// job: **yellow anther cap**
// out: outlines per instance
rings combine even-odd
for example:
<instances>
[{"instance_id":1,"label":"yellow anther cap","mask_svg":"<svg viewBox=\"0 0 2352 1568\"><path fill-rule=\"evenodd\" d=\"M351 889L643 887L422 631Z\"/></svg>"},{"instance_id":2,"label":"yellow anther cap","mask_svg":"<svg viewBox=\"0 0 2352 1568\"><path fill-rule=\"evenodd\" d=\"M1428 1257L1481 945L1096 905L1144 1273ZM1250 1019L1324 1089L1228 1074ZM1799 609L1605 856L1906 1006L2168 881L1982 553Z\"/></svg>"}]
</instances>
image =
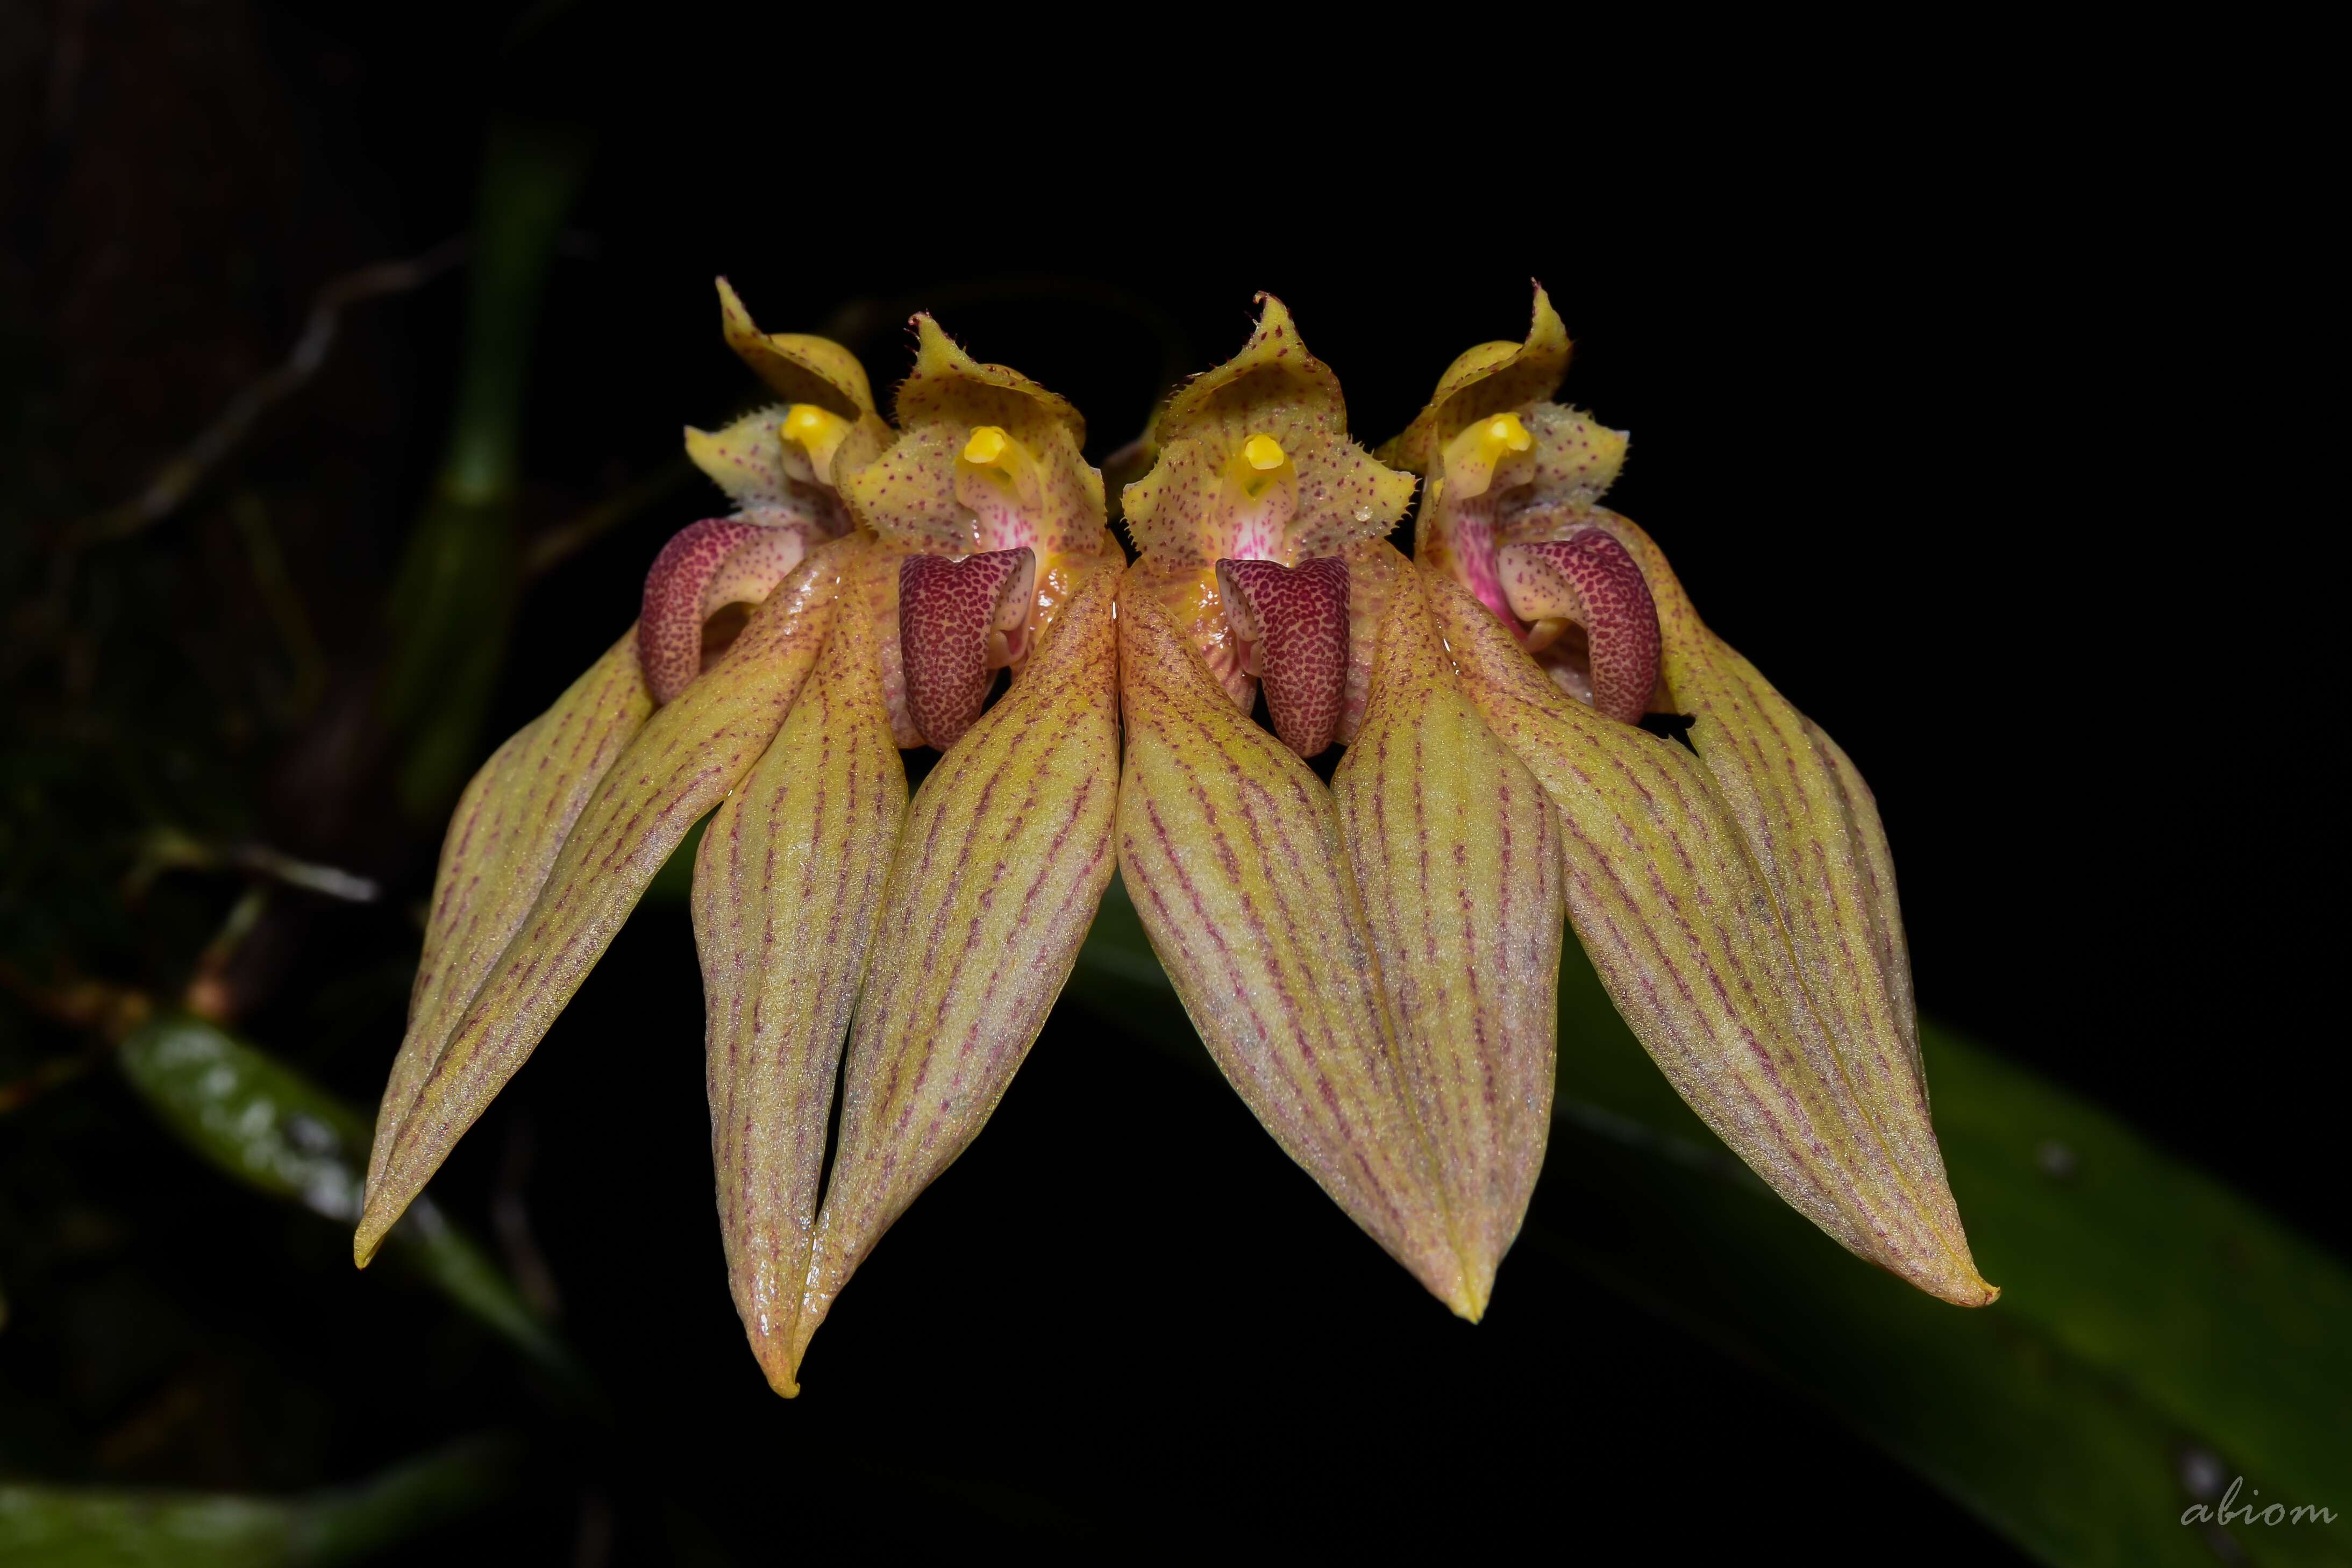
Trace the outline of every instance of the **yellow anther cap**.
<instances>
[{"instance_id":1,"label":"yellow anther cap","mask_svg":"<svg viewBox=\"0 0 2352 1568\"><path fill-rule=\"evenodd\" d=\"M1443 448L1442 469L1449 494L1459 500L1482 494L1496 482L1497 469L1508 469L1505 483L1525 483L1529 478L1527 462L1517 461L1532 454L1538 442L1517 413L1504 412L1479 418L1465 427Z\"/></svg>"},{"instance_id":2,"label":"yellow anther cap","mask_svg":"<svg viewBox=\"0 0 2352 1568\"><path fill-rule=\"evenodd\" d=\"M1525 452L1530 450L1535 440L1515 414L1506 413L1486 422L1486 439L1514 452Z\"/></svg>"},{"instance_id":3,"label":"yellow anther cap","mask_svg":"<svg viewBox=\"0 0 2352 1568\"><path fill-rule=\"evenodd\" d=\"M961 455L963 461L982 466L994 465L1003 458L1010 443L1010 437L1001 426L981 426L973 428Z\"/></svg>"},{"instance_id":4,"label":"yellow anther cap","mask_svg":"<svg viewBox=\"0 0 2352 1568\"><path fill-rule=\"evenodd\" d=\"M838 435L846 426L846 421L824 409L807 404L792 405L779 431L784 438L812 448Z\"/></svg>"},{"instance_id":5,"label":"yellow anther cap","mask_svg":"<svg viewBox=\"0 0 2352 1568\"><path fill-rule=\"evenodd\" d=\"M1252 468L1263 473L1278 468L1286 459L1286 455L1280 445L1272 437L1262 433L1250 436L1244 444L1243 454Z\"/></svg>"}]
</instances>

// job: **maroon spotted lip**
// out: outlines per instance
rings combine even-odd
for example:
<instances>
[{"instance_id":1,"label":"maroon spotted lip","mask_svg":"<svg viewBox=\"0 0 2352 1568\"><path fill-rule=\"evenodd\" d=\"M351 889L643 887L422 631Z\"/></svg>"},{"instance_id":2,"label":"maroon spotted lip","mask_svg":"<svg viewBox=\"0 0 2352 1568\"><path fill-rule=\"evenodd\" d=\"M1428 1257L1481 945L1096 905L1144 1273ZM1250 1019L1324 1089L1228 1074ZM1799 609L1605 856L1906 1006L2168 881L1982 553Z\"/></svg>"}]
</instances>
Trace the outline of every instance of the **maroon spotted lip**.
<instances>
[{"instance_id":1,"label":"maroon spotted lip","mask_svg":"<svg viewBox=\"0 0 2352 1568\"><path fill-rule=\"evenodd\" d=\"M1622 544L1599 526L1583 528L1566 539L1503 546L1497 552L1497 570L1513 614L1538 628L1567 621L1584 626L1589 634L1592 704L1597 710L1622 722L1635 723L1643 717L1659 677L1662 646L1655 605L1642 571ZM1531 636L1527 645L1537 652L1549 637Z\"/></svg>"},{"instance_id":2,"label":"maroon spotted lip","mask_svg":"<svg viewBox=\"0 0 2352 1568\"><path fill-rule=\"evenodd\" d=\"M908 555L899 566L898 614L908 709L913 723L928 742L944 752L980 718L994 671L1020 660L1026 651L1027 623L1035 593L1036 556L1024 547L973 554L959 560L927 554Z\"/></svg>"},{"instance_id":3,"label":"maroon spotted lip","mask_svg":"<svg viewBox=\"0 0 2352 1568\"><path fill-rule=\"evenodd\" d=\"M1275 733L1303 758L1313 758L1331 746L1343 705L1349 655L1349 577L1346 562L1337 557L1320 557L1290 568L1265 560L1219 560L1215 570L1228 624L1242 645L1244 670L1261 679Z\"/></svg>"}]
</instances>

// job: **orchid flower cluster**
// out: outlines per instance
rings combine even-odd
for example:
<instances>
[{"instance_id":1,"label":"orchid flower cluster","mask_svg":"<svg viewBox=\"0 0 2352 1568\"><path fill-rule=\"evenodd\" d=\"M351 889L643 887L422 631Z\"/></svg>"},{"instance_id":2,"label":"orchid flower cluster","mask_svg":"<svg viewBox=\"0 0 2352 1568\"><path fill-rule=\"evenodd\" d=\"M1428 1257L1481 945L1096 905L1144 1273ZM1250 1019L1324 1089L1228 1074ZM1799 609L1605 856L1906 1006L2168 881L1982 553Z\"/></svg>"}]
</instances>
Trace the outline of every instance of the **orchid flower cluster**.
<instances>
[{"instance_id":1,"label":"orchid flower cluster","mask_svg":"<svg viewBox=\"0 0 2352 1568\"><path fill-rule=\"evenodd\" d=\"M1528 336L1463 353L1409 427L1374 454L1350 438L1339 383L1270 296L1243 351L1170 395L1146 437L1155 465L1121 496L1135 560L1111 531L1078 411L1017 371L972 360L926 314L887 424L855 357L820 337L763 333L721 279L723 336L780 400L685 443L734 510L683 529L651 563L637 624L471 781L443 847L408 1023L381 1107L354 1253L362 1265L576 992L661 866L707 816L693 879L718 1201L731 1292L770 1385L793 1396L810 1340L876 1241L983 1128L1066 980L1115 868L1201 1039L1260 1122L1355 1223L1458 1315L1479 1318L1542 1165L1553 1092L1559 943L1572 929L1633 1032L1685 1100L1771 1188L1848 1249L1952 1303L1993 1300L1972 1260L1933 1133L1892 866L1872 796L1844 753L1703 624L1650 536L1602 504L1628 438L1553 399L1570 342L1539 286ZM902 751L941 753L910 799ZM1647 713L1684 715L1684 744L1641 727ZM1389 543L1419 493L1412 558ZM713 616L752 605L723 647ZM1307 760L1344 746L1328 786Z\"/></svg>"}]
</instances>

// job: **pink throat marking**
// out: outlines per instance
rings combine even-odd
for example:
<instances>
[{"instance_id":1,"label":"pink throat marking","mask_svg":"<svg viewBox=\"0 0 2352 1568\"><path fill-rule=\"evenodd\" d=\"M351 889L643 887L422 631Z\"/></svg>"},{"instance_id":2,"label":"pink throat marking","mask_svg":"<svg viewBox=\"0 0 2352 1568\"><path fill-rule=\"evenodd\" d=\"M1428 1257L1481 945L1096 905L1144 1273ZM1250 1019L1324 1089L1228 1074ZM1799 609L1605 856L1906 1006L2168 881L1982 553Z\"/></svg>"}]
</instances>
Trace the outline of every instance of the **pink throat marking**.
<instances>
[{"instance_id":1,"label":"pink throat marking","mask_svg":"<svg viewBox=\"0 0 2352 1568\"><path fill-rule=\"evenodd\" d=\"M960 560L921 554L907 556L899 564L899 632L908 717L928 743L943 752L981 717L994 670L1025 655L1026 625L1035 589L1035 554L1024 547L971 555Z\"/></svg>"},{"instance_id":2,"label":"pink throat marking","mask_svg":"<svg viewBox=\"0 0 2352 1568\"><path fill-rule=\"evenodd\" d=\"M1589 637L1592 706L1602 714L1626 723L1637 723L1646 710L1660 672L1663 643L1654 599L1637 563L1621 542L1602 528L1590 526L1563 540L1506 546L1496 553L1499 574L1516 616L1531 621L1562 615L1584 626Z\"/></svg>"},{"instance_id":3,"label":"pink throat marking","mask_svg":"<svg viewBox=\"0 0 2352 1568\"><path fill-rule=\"evenodd\" d=\"M675 700L699 673L706 593L730 554L769 531L758 525L731 519L709 519L690 524L672 537L656 556L646 577L638 631L639 660L655 701L664 705Z\"/></svg>"},{"instance_id":4,"label":"pink throat marking","mask_svg":"<svg viewBox=\"0 0 2352 1568\"><path fill-rule=\"evenodd\" d=\"M1228 623L1243 647L1244 667L1261 677L1275 733L1303 758L1312 758L1330 747L1343 706L1349 654L1349 570L1339 557L1318 557L1291 569L1266 560L1219 560L1214 566Z\"/></svg>"},{"instance_id":5,"label":"pink throat marking","mask_svg":"<svg viewBox=\"0 0 2352 1568\"><path fill-rule=\"evenodd\" d=\"M1454 521L1450 550L1468 587L1498 618L1517 626L1497 572L1496 530L1490 512L1465 507Z\"/></svg>"}]
</instances>

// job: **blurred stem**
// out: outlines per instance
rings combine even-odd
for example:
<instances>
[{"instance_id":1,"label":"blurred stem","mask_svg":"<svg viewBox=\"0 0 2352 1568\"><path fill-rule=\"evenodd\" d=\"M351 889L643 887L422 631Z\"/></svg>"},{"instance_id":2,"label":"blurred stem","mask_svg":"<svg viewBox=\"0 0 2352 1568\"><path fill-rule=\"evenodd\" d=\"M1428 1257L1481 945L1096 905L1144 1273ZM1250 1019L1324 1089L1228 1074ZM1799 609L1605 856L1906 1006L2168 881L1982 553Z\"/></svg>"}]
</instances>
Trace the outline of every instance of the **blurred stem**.
<instances>
[{"instance_id":1,"label":"blurred stem","mask_svg":"<svg viewBox=\"0 0 2352 1568\"><path fill-rule=\"evenodd\" d=\"M45 1094L83 1076L103 1055L102 1047L74 1056L52 1058L37 1065L30 1073L0 1085L0 1115L11 1113Z\"/></svg>"},{"instance_id":2,"label":"blurred stem","mask_svg":"<svg viewBox=\"0 0 2352 1568\"><path fill-rule=\"evenodd\" d=\"M532 336L562 224L583 184L590 158L585 135L568 128L509 120L494 124L486 146L478 196L465 345L453 420L438 476L395 576L389 607L394 640L383 687L383 715L402 752L395 790L403 809L417 820L428 820L446 805L471 763L510 631L520 575L516 510L520 478L520 426Z\"/></svg>"},{"instance_id":3,"label":"blurred stem","mask_svg":"<svg viewBox=\"0 0 2352 1568\"><path fill-rule=\"evenodd\" d=\"M319 1495L302 1504L290 1543L293 1561L323 1563L351 1561L472 1511L511 1489L520 1467L520 1442L506 1436L465 1439L388 1471L360 1486Z\"/></svg>"},{"instance_id":4,"label":"blurred stem","mask_svg":"<svg viewBox=\"0 0 2352 1568\"><path fill-rule=\"evenodd\" d=\"M222 926L198 959L182 1001L190 1011L218 1023L227 1023L237 1011L237 998L228 978L233 963L268 908L270 891L266 886L248 887L233 906Z\"/></svg>"},{"instance_id":5,"label":"blurred stem","mask_svg":"<svg viewBox=\"0 0 2352 1568\"><path fill-rule=\"evenodd\" d=\"M328 667L299 594L285 565L284 558L269 522L266 505L257 491L240 490L231 500L230 513L243 541L250 570L293 668L288 708L296 720L308 715L326 690Z\"/></svg>"},{"instance_id":6,"label":"blurred stem","mask_svg":"<svg viewBox=\"0 0 2352 1568\"><path fill-rule=\"evenodd\" d=\"M324 363L339 333L342 310L353 304L420 288L465 258L467 240L459 235L409 260L374 263L333 279L318 292L300 335L285 362L240 390L190 444L168 462L140 494L107 510L81 520L67 531L58 560L62 568L83 546L130 536L173 513L240 443L264 411L306 384Z\"/></svg>"},{"instance_id":7,"label":"blurred stem","mask_svg":"<svg viewBox=\"0 0 2352 1568\"><path fill-rule=\"evenodd\" d=\"M178 869L206 871L233 868L262 876L295 888L350 902L373 902L381 892L375 881L336 868L299 859L266 845L215 846L175 827L165 826L151 828L141 840L137 857L123 883L123 898L133 902L142 898L164 871Z\"/></svg>"},{"instance_id":8,"label":"blurred stem","mask_svg":"<svg viewBox=\"0 0 2352 1568\"><path fill-rule=\"evenodd\" d=\"M590 150L583 133L569 128L509 120L493 124L486 149L477 209L465 351L458 395L440 477L442 492L463 504L478 505L511 499L520 479L520 431L526 373L541 297L562 226L585 178Z\"/></svg>"},{"instance_id":9,"label":"blurred stem","mask_svg":"<svg viewBox=\"0 0 2352 1568\"><path fill-rule=\"evenodd\" d=\"M36 1011L67 1026L88 1031L103 1046L111 1047L150 1020L154 1011L152 998L138 989L63 973L45 981L34 979L5 960L0 960L0 989L6 989Z\"/></svg>"}]
</instances>

